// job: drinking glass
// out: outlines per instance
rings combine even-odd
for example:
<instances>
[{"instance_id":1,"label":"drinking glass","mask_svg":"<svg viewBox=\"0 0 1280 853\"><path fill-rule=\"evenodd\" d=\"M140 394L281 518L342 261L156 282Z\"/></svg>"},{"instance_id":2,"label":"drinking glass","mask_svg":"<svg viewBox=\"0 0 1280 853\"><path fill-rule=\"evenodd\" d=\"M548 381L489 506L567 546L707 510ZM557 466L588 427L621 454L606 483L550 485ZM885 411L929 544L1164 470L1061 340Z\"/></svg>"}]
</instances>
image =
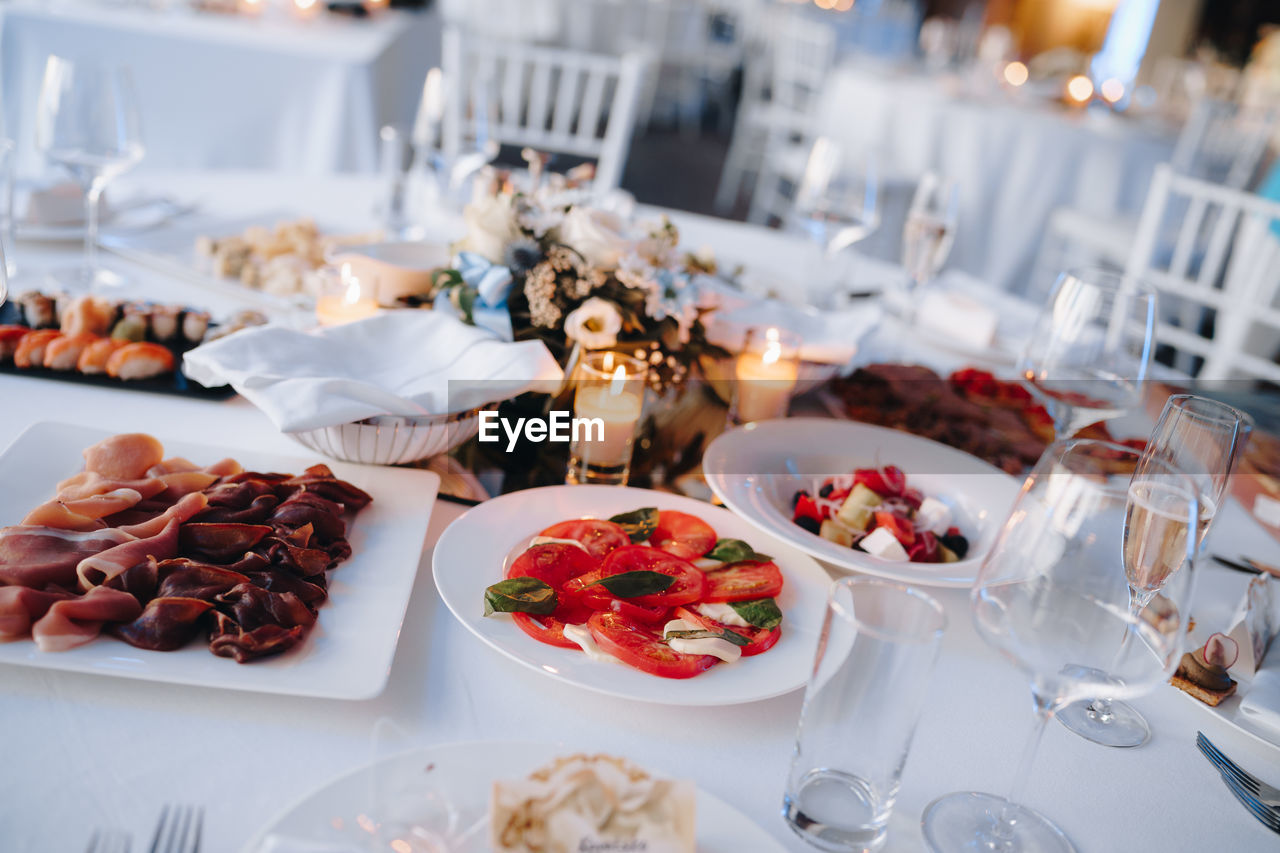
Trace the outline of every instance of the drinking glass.
<instances>
[{"instance_id":1,"label":"drinking glass","mask_svg":"<svg viewBox=\"0 0 1280 853\"><path fill-rule=\"evenodd\" d=\"M909 295L933 279L943 266L954 242L958 207L958 189L955 181L928 171L920 180L911 202L903 232L903 264L908 274Z\"/></svg>"},{"instance_id":2,"label":"drinking glass","mask_svg":"<svg viewBox=\"0 0 1280 853\"><path fill-rule=\"evenodd\" d=\"M35 132L36 145L48 160L66 168L82 188L85 200L85 250L83 267L71 274L55 275L63 284L75 288L119 284L118 276L99 268L97 257L98 217L100 196L109 182L138 163L144 152L136 99L129 71L124 66L104 66L51 56L47 60L38 102Z\"/></svg>"},{"instance_id":3,"label":"drinking glass","mask_svg":"<svg viewBox=\"0 0 1280 853\"><path fill-rule=\"evenodd\" d=\"M1154 342L1157 293L1147 284L1129 276L1096 268L1064 272L1058 279L1036 321L1017 367L1030 391L1043 403L1053 419L1057 438L1067 438L1086 425L1120 416L1140 401L1142 384L1149 368Z\"/></svg>"},{"instance_id":4,"label":"drinking glass","mask_svg":"<svg viewBox=\"0 0 1280 853\"><path fill-rule=\"evenodd\" d=\"M16 271L13 259L13 248L15 232L14 216L15 172L14 162L16 145L13 140L7 137L0 137L0 249L7 259L5 269L8 276L13 276ZM0 294L0 304L4 301Z\"/></svg>"},{"instance_id":5,"label":"drinking glass","mask_svg":"<svg viewBox=\"0 0 1280 853\"><path fill-rule=\"evenodd\" d=\"M826 851L871 851L884 844L888 819L899 789L900 778L946 626L946 615L936 600L916 589L869 577L844 578L832 585L820 640L806 694L782 811L789 826L810 844Z\"/></svg>"},{"instance_id":6,"label":"drinking glass","mask_svg":"<svg viewBox=\"0 0 1280 853\"><path fill-rule=\"evenodd\" d=\"M837 255L874 233L880 222L878 175L874 158L868 154L837 142L828 137L818 137L813 144L795 198L792 225L818 245L822 251L825 274L831 277Z\"/></svg>"},{"instance_id":7,"label":"drinking glass","mask_svg":"<svg viewBox=\"0 0 1280 853\"><path fill-rule=\"evenodd\" d=\"M1120 698L1138 697L1166 681L1181 657L1193 580L1197 494L1193 481L1166 460L1150 456L1141 474L1115 473L1124 466L1136 466L1142 455L1136 449L1108 442L1074 439L1051 444L1030 474L980 570L970 597L977 633L1022 671L1029 681L1036 724L1023 750L1009 798L975 791L945 795L926 807L922 823L926 843L935 852L981 850L1026 853L1074 851L1069 839L1047 817L1015 802L1027 779L1047 721L1065 705L1105 690Z\"/></svg>"},{"instance_id":8,"label":"drinking glass","mask_svg":"<svg viewBox=\"0 0 1280 853\"><path fill-rule=\"evenodd\" d=\"M1173 395L1168 398L1135 474L1136 480L1147 470L1151 459L1159 459L1176 466L1189 476L1196 487L1199 511L1195 546L1200 550L1227 488L1228 478L1245 446L1253 424L1249 416L1226 404L1193 395ZM1101 698L1069 704L1058 713L1058 720L1073 732L1101 745L1117 747L1141 746L1149 738L1150 728L1140 713L1126 703Z\"/></svg>"}]
</instances>

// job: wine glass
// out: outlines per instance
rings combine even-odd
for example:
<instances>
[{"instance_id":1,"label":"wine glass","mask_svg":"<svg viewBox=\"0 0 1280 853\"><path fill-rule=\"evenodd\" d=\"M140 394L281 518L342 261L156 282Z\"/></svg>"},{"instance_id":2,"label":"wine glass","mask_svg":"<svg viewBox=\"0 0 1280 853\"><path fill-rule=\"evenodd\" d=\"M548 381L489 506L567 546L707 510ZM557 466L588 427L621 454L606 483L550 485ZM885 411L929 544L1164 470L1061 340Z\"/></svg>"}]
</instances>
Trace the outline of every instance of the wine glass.
<instances>
[{"instance_id":1,"label":"wine glass","mask_svg":"<svg viewBox=\"0 0 1280 853\"><path fill-rule=\"evenodd\" d=\"M1051 444L1030 474L977 577L970 599L977 633L1027 676L1037 723L1022 753L1010 798L975 791L945 795L928 805L921 820L927 845L936 853L979 850L1027 853L1074 851L1069 839L1047 818L1013 800L1024 787L1047 721L1064 706L1107 687L1114 695L1133 698L1164 683L1180 659L1192 587L1197 497L1193 482L1167 461L1153 456L1141 476L1116 473L1123 465L1135 466L1141 455L1136 449L1107 442L1071 438ZM1162 581L1158 594L1148 588L1156 577Z\"/></svg>"},{"instance_id":2,"label":"wine glass","mask_svg":"<svg viewBox=\"0 0 1280 853\"><path fill-rule=\"evenodd\" d=\"M956 181L928 171L921 178L912 199L903 232L902 262L908 274L908 296L934 278L943 266L954 242L957 219L958 189Z\"/></svg>"},{"instance_id":3,"label":"wine glass","mask_svg":"<svg viewBox=\"0 0 1280 853\"><path fill-rule=\"evenodd\" d=\"M129 71L124 67L74 61L52 55L47 60L38 102L35 131L36 146L49 161L64 166L83 189L86 211L84 267L69 275L55 275L62 283L76 288L120 284L118 276L99 268L97 257L98 215L101 195L109 182L138 163L144 154L137 103Z\"/></svg>"},{"instance_id":4,"label":"wine glass","mask_svg":"<svg viewBox=\"0 0 1280 853\"><path fill-rule=\"evenodd\" d=\"M1086 425L1120 416L1140 401L1142 384L1148 371L1155 338L1157 292L1149 285L1125 274L1097 269L1067 271L1060 275L1036 321L1018 363L1018 371L1033 394L1044 404L1053 420L1058 439L1068 437Z\"/></svg>"},{"instance_id":5,"label":"wine glass","mask_svg":"<svg viewBox=\"0 0 1280 853\"><path fill-rule=\"evenodd\" d=\"M1199 511L1196 536L1197 551L1201 548L1226 491L1229 476L1245 446L1253 424L1248 415L1215 400L1185 394L1170 396L1148 441L1138 472L1147 470L1150 460L1157 459L1176 465L1190 477L1196 487ZM1140 713L1126 703L1101 698L1067 705L1058 715L1058 720L1073 732L1101 745L1117 747L1141 746L1149 738L1150 728Z\"/></svg>"},{"instance_id":6,"label":"wine glass","mask_svg":"<svg viewBox=\"0 0 1280 853\"><path fill-rule=\"evenodd\" d=\"M824 270L830 278L838 254L871 235L880 225L878 176L874 157L824 136L814 141L795 197L791 225L821 248Z\"/></svg>"}]
</instances>

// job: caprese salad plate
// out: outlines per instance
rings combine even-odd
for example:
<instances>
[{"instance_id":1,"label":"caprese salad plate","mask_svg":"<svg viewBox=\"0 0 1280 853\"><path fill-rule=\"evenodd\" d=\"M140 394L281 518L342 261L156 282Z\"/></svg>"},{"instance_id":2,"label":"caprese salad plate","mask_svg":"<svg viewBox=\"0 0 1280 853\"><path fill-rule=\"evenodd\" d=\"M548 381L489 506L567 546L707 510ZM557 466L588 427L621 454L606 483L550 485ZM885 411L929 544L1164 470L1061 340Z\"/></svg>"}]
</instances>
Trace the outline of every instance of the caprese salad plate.
<instances>
[{"instance_id":1,"label":"caprese salad plate","mask_svg":"<svg viewBox=\"0 0 1280 853\"><path fill-rule=\"evenodd\" d=\"M800 549L763 534L726 510L682 496L637 489L597 486L556 486L511 493L483 503L457 519L442 535L432 556L435 581L444 603L465 627L498 652L544 675L598 692L635 700L687 706L731 705L766 699L804 687L812 663L831 577Z\"/></svg>"},{"instance_id":2,"label":"caprese salad plate","mask_svg":"<svg viewBox=\"0 0 1280 853\"><path fill-rule=\"evenodd\" d=\"M1021 481L968 454L908 433L854 422L823 419L791 418L754 423L718 436L703 455L703 471L709 485L725 505L759 532L786 542L832 566L925 586L966 587L973 584L982 560L1011 509Z\"/></svg>"}]
</instances>

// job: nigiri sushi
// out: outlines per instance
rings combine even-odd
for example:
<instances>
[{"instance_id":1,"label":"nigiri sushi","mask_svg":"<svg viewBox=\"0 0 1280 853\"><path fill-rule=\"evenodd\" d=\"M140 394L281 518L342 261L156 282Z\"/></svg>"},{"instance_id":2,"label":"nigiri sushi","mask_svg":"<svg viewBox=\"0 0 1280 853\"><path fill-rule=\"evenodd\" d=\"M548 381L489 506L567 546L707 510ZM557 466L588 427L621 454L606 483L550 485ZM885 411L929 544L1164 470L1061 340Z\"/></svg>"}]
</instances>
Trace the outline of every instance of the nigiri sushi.
<instances>
[{"instance_id":1,"label":"nigiri sushi","mask_svg":"<svg viewBox=\"0 0 1280 853\"><path fill-rule=\"evenodd\" d=\"M101 338L87 345L81 352L76 365L79 372L88 375L102 374L106 373L109 357L117 350L125 345L128 341L112 338Z\"/></svg>"},{"instance_id":2,"label":"nigiri sushi","mask_svg":"<svg viewBox=\"0 0 1280 853\"><path fill-rule=\"evenodd\" d=\"M65 335L76 336L87 333L97 336L105 335L110 331L117 312L115 304L105 299L91 295L81 295L74 298L61 313L61 330Z\"/></svg>"},{"instance_id":3,"label":"nigiri sushi","mask_svg":"<svg viewBox=\"0 0 1280 853\"><path fill-rule=\"evenodd\" d=\"M86 348L101 337L90 333L84 333L73 335L64 333L59 337L52 339L45 348L43 364L46 368L63 371L73 370L77 367L78 359Z\"/></svg>"},{"instance_id":4,"label":"nigiri sushi","mask_svg":"<svg viewBox=\"0 0 1280 853\"><path fill-rule=\"evenodd\" d=\"M149 342L131 342L122 346L109 356L107 366L107 375L124 380L131 380L149 378L173 371L175 364L174 354L164 346Z\"/></svg>"},{"instance_id":5,"label":"nigiri sushi","mask_svg":"<svg viewBox=\"0 0 1280 853\"><path fill-rule=\"evenodd\" d=\"M20 339L14 354L14 361L16 366L22 368L37 367L42 366L47 345L53 340L61 336L61 332L55 329L30 331Z\"/></svg>"},{"instance_id":6,"label":"nigiri sushi","mask_svg":"<svg viewBox=\"0 0 1280 853\"><path fill-rule=\"evenodd\" d=\"M0 325L0 363L10 360L13 356L22 337L30 332L30 328L22 325Z\"/></svg>"}]
</instances>

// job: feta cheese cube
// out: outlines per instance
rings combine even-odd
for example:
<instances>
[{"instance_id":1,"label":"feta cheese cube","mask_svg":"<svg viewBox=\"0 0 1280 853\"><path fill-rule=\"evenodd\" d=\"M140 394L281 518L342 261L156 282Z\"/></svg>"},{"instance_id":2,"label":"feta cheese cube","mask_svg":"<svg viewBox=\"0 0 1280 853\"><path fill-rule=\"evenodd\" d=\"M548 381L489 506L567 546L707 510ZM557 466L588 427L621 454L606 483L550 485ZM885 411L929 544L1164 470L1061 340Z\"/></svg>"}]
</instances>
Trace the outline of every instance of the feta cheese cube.
<instances>
[{"instance_id":1,"label":"feta cheese cube","mask_svg":"<svg viewBox=\"0 0 1280 853\"><path fill-rule=\"evenodd\" d=\"M908 560L908 554L896 537L887 528L878 527L860 541L860 545L867 552L886 561L901 562Z\"/></svg>"},{"instance_id":2,"label":"feta cheese cube","mask_svg":"<svg viewBox=\"0 0 1280 853\"><path fill-rule=\"evenodd\" d=\"M926 497L916 512L914 520L917 528L940 535L945 533L952 523L952 514L950 508L942 502L932 497Z\"/></svg>"}]
</instances>

